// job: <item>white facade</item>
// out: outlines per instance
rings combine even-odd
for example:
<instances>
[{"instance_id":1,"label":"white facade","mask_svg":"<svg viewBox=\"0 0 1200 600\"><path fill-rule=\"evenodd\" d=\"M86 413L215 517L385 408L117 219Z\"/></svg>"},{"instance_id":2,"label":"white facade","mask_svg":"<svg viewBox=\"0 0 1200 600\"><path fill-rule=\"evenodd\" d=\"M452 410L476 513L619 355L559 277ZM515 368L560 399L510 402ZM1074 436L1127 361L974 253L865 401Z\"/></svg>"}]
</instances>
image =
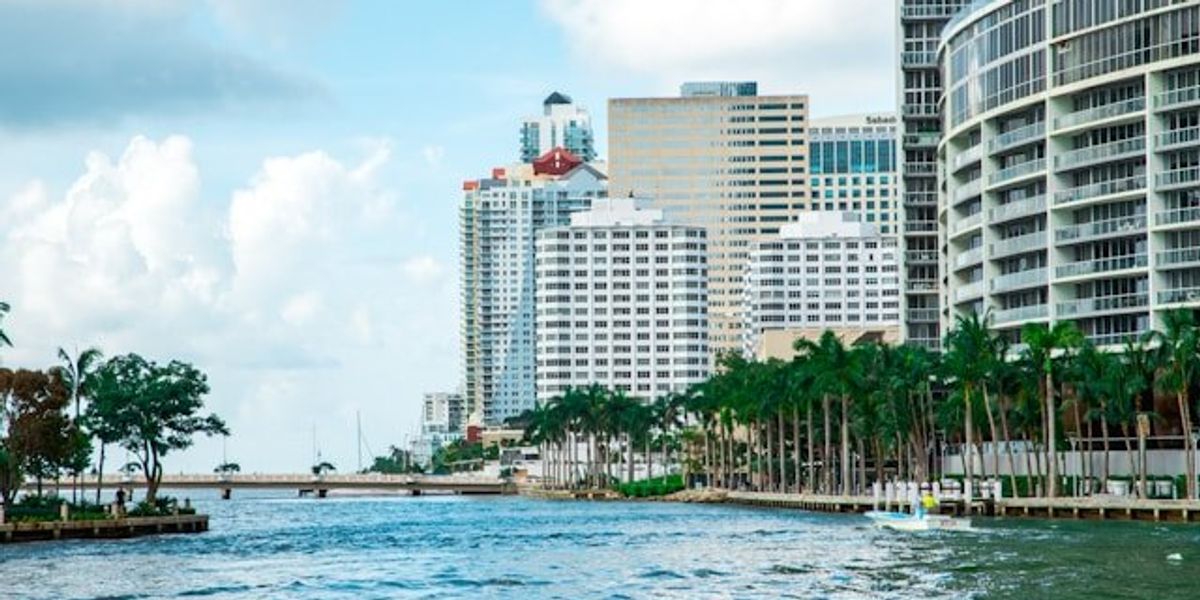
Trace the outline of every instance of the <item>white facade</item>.
<instances>
[{"instance_id":1,"label":"white facade","mask_svg":"<svg viewBox=\"0 0 1200 600\"><path fill-rule=\"evenodd\" d=\"M897 158L897 117L893 114L857 114L813 119L810 125L810 210L852 212L862 216L864 222L875 224L880 233L887 235L899 233L901 212Z\"/></svg>"},{"instance_id":2,"label":"white facade","mask_svg":"<svg viewBox=\"0 0 1200 600\"><path fill-rule=\"evenodd\" d=\"M468 413L481 416L485 424L497 424L535 406L534 240L538 230L568 224L570 213L588 208L595 199L606 197L607 177L594 165L582 164L562 175L534 174L533 165L523 164L507 169L496 169L491 178L465 182L461 214L462 336L464 368L464 395Z\"/></svg>"},{"instance_id":3,"label":"white facade","mask_svg":"<svg viewBox=\"0 0 1200 600\"><path fill-rule=\"evenodd\" d=\"M704 228L674 224L664 220L661 211L641 208L633 198L616 198L594 202L592 210L571 215L571 225L541 231L537 243L537 394L539 402L545 402L570 388L596 384L646 399L683 389L706 378L710 371L707 311L707 237Z\"/></svg>"},{"instance_id":4,"label":"white facade","mask_svg":"<svg viewBox=\"0 0 1200 600\"><path fill-rule=\"evenodd\" d=\"M859 221L856 214L835 212L810 212L799 215L799 221L782 227L778 239L759 243L752 257L746 276L747 334L745 349L751 355L760 354L761 335L770 330L816 330L895 329L900 326L900 260L897 236L882 236L875 225Z\"/></svg>"},{"instance_id":5,"label":"white facade","mask_svg":"<svg viewBox=\"0 0 1200 600\"><path fill-rule=\"evenodd\" d=\"M595 159L594 139L589 112L584 108L575 104L569 96L556 92L545 99L543 106L543 114L523 119L521 133L521 160L527 163L557 147L565 148L586 163Z\"/></svg>"},{"instance_id":6,"label":"white facade","mask_svg":"<svg viewBox=\"0 0 1200 600\"><path fill-rule=\"evenodd\" d=\"M424 394L424 399L422 411L422 434L462 431L464 427L465 416L463 394L455 392L432 392Z\"/></svg>"}]
</instances>

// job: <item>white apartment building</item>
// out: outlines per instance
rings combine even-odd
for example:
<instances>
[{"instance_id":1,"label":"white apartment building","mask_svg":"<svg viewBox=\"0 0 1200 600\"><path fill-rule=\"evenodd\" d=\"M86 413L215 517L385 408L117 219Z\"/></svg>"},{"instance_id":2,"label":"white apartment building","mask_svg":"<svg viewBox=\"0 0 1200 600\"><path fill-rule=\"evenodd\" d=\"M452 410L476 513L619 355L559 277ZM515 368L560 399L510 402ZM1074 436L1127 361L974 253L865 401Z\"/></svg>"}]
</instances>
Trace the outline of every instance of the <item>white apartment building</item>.
<instances>
[{"instance_id":1,"label":"white apartment building","mask_svg":"<svg viewBox=\"0 0 1200 600\"><path fill-rule=\"evenodd\" d=\"M607 180L601 165L584 163L558 148L531 163L493 170L492 177L465 182L460 214L462 298L461 336L463 363L464 400L468 414L486 424L497 424L535 405L535 332L534 243L538 230L568 224L571 213L589 208L594 200L607 196Z\"/></svg>"},{"instance_id":2,"label":"white apartment building","mask_svg":"<svg viewBox=\"0 0 1200 600\"><path fill-rule=\"evenodd\" d=\"M857 114L813 119L810 125L810 199L808 210L851 212L861 215L864 222L875 224L880 233L891 236L900 232L901 204L899 196L899 170L897 166L897 117L893 114Z\"/></svg>"},{"instance_id":3,"label":"white apartment building","mask_svg":"<svg viewBox=\"0 0 1200 600\"><path fill-rule=\"evenodd\" d=\"M422 434L453 432L458 432L464 429L466 414L464 407L463 394L456 392L430 392L424 394L422 410Z\"/></svg>"},{"instance_id":4,"label":"white apartment building","mask_svg":"<svg viewBox=\"0 0 1200 600\"><path fill-rule=\"evenodd\" d=\"M586 109L575 104L569 96L555 91L543 101L543 114L523 118L521 130L521 161L528 163L550 151L555 148L564 148L587 163L595 160L594 139L590 115Z\"/></svg>"},{"instance_id":5,"label":"white apartment building","mask_svg":"<svg viewBox=\"0 0 1200 600\"><path fill-rule=\"evenodd\" d=\"M817 338L824 330L832 330L853 341L868 336L881 341L894 342L898 340L901 326L900 261L899 239L892 235L882 235L875 224L860 221L858 215L848 212L810 212L799 215L798 222L785 225L776 239L759 243L746 272L745 293L747 305L745 351L749 356L785 358L792 355L792 343L798 337Z\"/></svg>"},{"instance_id":6,"label":"white apartment building","mask_svg":"<svg viewBox=\"0 0 1200 600\"><path fill-rule=\"evenodd\" d=\"M648 399L703 381L710 372L707 311L707 236L704 228L677 224L664 219L662 210L645 208L645 203L629 197L594 201L591 210L572 214L570 225L542 230L537 239L537 398L545 403L570 387L582 387L593 383Z\"/></svg>"}]
</instances>

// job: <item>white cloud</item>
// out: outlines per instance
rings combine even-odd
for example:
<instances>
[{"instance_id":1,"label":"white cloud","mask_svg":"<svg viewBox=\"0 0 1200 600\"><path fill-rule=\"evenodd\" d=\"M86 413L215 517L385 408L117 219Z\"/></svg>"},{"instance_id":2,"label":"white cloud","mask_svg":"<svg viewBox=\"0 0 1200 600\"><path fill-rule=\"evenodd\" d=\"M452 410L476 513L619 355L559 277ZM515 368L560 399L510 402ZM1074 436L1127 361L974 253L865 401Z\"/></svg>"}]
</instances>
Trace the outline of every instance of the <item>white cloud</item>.
<instances>
[{"instance_id":1,"label":"white cloud","mask_svg":"<svg viewBox=\"0 0 1200 600\"><path fill-rule=\"evenodd\" d=\"M422 155L426 163L431 167L437 167L441 165L445 155L445 147L438 145L428 145L422 148Z\"/></svg>"},{"instance_id":2,"label":"white cloud","mask_svg":"<svg viewBox=\"0 0 1200 600\"><path fill-rule=\"evenodd\" d=\"M192 361L209 373L213 391L208 404L229 419L236 438L292 437L240 459L245 466L272 470L303 468L308 455L295 450L307 446L315 414L363 408L381 439L395 439L400 421L412 417L413 407L396 402L396 377L419 389L453 385L454 363L444 358L453 351L454 288L436 284L445 270L440 260L420 252L405 230L409 222L390 191L378 185L378 176L389 166L389 145L376 143L363 161L348 164L322 151L265 159L248 183L225 198L207 197L189 138L174 136L159 140L135 137L116 160L99 153L88 154L83 173L59 197L34 180L0 206L0 295L15 309L4 325L17 346L2 355L6 363L40 368L53 360L57 345L98 345L111 354L134 351L159 360L178 358ZM178 457L172 463L191 470L212 468ZM401 356L419 357L407 368Z\"/></svg>"},{"instance_id":3,"label":"white cloud","mask_svg":"<svg viewBox=\"0 0 1200 600\"><path fill-rule=\"evenodd\" d=\"M578 60L596 69L652 77L667 93L684 80L723 79L758 79L762 93L812 93L814 108L821 113L884 108L894 105L892 4L876 0L848 0L815 2L807 0L661 0L542 0L543 11L563 29L563 36Z\"/></svg>"}]
</instances>

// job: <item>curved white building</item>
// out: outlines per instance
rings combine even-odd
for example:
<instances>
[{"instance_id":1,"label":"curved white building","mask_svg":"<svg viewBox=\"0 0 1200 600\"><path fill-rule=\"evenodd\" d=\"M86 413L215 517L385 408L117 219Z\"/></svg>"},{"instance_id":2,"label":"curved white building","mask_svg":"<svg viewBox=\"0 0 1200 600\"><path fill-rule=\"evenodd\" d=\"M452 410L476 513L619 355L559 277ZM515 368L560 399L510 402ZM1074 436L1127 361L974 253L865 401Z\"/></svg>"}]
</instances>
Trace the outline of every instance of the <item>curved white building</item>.
<instances>
[{"instance_id":1,"label":"curved white building","mask_svg":"<svg viewBox=\"0 0 1200 600\"><path fill-rule=\"evenodd\" d=\"M1071 319L1097 345L1117 344L1154 326L1164 309L1200 306L1200 2L1172 0L995 0L975 3L959 12L943 29L938 54L944 89L941 105L943 135L938 146L939 216L944 253L943 328L958 314L993 310L993 325L1015 341L1023 323Z\"/></svg>"}]
</instances>

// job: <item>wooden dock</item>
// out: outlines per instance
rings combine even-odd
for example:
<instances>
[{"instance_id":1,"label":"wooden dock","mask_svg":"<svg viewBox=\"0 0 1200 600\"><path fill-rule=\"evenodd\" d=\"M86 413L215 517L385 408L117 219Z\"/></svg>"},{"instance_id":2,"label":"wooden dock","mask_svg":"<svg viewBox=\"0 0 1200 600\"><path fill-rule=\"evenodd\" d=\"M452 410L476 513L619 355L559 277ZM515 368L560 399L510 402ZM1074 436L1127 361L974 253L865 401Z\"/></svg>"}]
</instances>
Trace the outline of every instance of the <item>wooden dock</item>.
<instances>
[{"instance_id":1,"label":"wooden dock","mask_svg":"<svg viewBox=\"0 0 1200 600\"><path fill-rule=\"evenodd\" d=\"M0 524L0 543L10 543L47 540L72 539L110 539L135 537L147 535L185 533L200 533L208 530L209 517L205 515L179 515L155 517L125 517L113 519L71 521L21 522Z\"/></svg>"},{"instance_id":2,"label":"wooden dock","mask_svg":"<svg viewBox=\"0 0 1200 600\"><path fill-rule=\"evenodd\" d=\"M1063 519L1111 520L1194 523L1200 523L1200 501L1139 499L1116 496L1092 496L1094 497L1048 499L1044 498L1001 499L995 503L995 515L1001 517L1021 517Z\"/></svg>"}]
</instances>

